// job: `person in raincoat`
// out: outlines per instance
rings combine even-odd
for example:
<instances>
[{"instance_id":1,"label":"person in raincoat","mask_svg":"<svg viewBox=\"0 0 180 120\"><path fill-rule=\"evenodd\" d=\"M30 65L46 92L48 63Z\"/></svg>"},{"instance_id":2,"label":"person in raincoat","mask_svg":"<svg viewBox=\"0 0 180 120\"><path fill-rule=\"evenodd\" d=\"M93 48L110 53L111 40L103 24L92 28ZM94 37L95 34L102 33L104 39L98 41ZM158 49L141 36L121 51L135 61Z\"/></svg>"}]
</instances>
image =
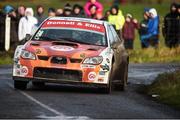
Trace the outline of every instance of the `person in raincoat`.
<instances>
[{"instance_id":1,"label":"person in raincoat","mask_svg":"<svg viewBox=\"0 0 180 120\"><path fill-rule=\"evenodd\" d=\"M126 16L126 20L122 30L122 34L124 39L124 45L126 49L128 49L132 50L134 48L133 45L134 47L135 34L135 30L138 29L139 24L138 23L137 19L133 18L134 17L130 14L127 14Z\"/></svg>"},{"instance_id":2,"label":"person in raincoat","mask_svg":"<svg viewBox=\"0 0 180 120\"><path fill-rule=\"evenodd\" d=\"M120 37L121 38L122 38L122 34L121 34L123 26L125 22L125 19L123 15L121 9L120 11L118 6L114 6L112 7L111 8L111 13L108 18L108 22L114 25L115 29Z\"/></svg>"},{"instance_id":3,"label":"person in raincoat","mask_svg":"<svg viewBox=\"0 0 180 120\"><path fill-rule=\"evenodd\" d=\"M143 16L143 20L140 22L139 27L139 35L141 39L141 36L148 34L148 27L149 15L149 11L148 13L149 9L147 8L145 8L144 11ZM141 40L141 45L142 49L147 48L149 43L149 40L147 39L142 41Z\"/></svg>"},{"instance_id":4,"label":"person in raincoat","mask_svg":"<svg viewBox=\"0 0 180 120\"><path fill-rule=\"evenodd\" d=\"M178 17L177 8L178 5L176 3L172 3L170 7L170 11L164 18L164 25L162 31L163 31L163 35L165 39L165 43L167 47L172 48L172 47L176 47L178 42L178 39L176 35L178 33L178 29L177 18Z\"/></svg>"},{"instance_id":5,"label":"person in raincoat","mask_svg":"<svg viewBox=\"0 0 180 120\"><path fill-rule=\"evenodd\" d=\"M103 7L101 3L99 2L97 1L99 0L87 0L89 1L85 4L84 9L87 16L88 17L92 16L91 15L90 8L89 10L90 6L95 5L97 9L97 11L103 11Z\"/></svg>"},{"instance_id":6,"label":"person in raincoat","mask_svg":"<svg viewBox=\"0 0 180 120\"><path fill-rule=\"evenodd\" d=\"M159 43L159 38L158 40L159 34L159 17L155 8L152 8L149 10L150 16L148 23L148 33L145 35L141 36L141 41L144 43L146 43L147 38L149 41L150 42L144 45L147 47L151 46L150 45L155 48L157 48Z\"/></svg>"},{"instance_id":7,"label":"person in raincoat","mask_svg":"<svg viewBox=\"0 0 180 120\"><path fill-rule=\"evenodd\" d=\"M26 35L26 34L30 34L31 35L32 34L32 30L34 26L38 24L38 20L33 16L34 14L33 9L31 8L26 8L25 12L25 16L20 19L18 33L19 41L21 41L25 39Z\"/></svg>"}]
</instances>

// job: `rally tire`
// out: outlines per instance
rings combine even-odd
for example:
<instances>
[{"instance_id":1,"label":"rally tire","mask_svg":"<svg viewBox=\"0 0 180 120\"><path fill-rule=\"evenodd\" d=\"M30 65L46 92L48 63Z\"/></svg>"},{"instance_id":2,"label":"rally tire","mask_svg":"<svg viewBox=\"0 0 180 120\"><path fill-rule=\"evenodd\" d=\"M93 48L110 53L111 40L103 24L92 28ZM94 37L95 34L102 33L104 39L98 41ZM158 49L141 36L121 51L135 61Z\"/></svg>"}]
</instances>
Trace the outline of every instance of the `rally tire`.
<instances>
[{"instance_id":1,"label":"rally tire","mask_svg":"<svg viewBox=\"0 0 180 120\"><path fill-rule=\"evenodd\" d=\"M99 91L102 93L106 94L110 94L112 90L112 88L110 84L106 87L99 88Z\"/></svg>"},{"instance_id":2,"label":"rally tire","mask_svg":"<svg viewBox=\"0 0 180 120\"><path fill-rule=\"evenodd\" d=\"M27 88L27 83L29 82L23 81L14 80L14 87L15 89L24 90Z\"/></svg>"}]
</instances>

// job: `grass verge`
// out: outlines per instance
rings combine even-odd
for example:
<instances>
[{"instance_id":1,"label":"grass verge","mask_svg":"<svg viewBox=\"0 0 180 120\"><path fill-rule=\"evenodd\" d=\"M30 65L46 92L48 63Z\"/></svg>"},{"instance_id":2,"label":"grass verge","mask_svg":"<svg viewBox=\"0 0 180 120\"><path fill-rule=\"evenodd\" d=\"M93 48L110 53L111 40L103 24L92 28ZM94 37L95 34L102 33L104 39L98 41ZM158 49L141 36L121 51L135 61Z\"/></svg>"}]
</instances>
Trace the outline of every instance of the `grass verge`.
<instances>
[{"instance_id":1,"label":"grass verge","mask_svg":"<svg viewBox=\"0 0 180 120\"><path fill-rule=\"evenodd\" d=\"M11 52L0 52L0 65L8 65L13 63L13 53Z\"/></svg>"},{"instance_id":2,"label":"grass verge","mask_svg":"<svg viewBox=\"0 0 180 120\"><path fill-rule=\"evenodd\" d=\"M155 48L142 49L138 49L130 51L129 50L130 62L133 63L159 63L176 62L180 62L180 47L172 49L171 49L164 47L163 48L153 49Z\"/></svg>"},{"instance_id":3,"label":"grass verge","mask_svg":"<svg viewBox=\"0 0 180 120\"><path fill-rule=\"evenodd\" d=\"M155 82L150 85L146 88L146 94L151 95L157 95L159 96L155 97L156 100L162 103L170 105L176 108L180 109L180 91L179 93L180 89L180 70L178 70L176 71L171 73L167 73L161 74L156 78Z\"/></svg>"}]
</instances>

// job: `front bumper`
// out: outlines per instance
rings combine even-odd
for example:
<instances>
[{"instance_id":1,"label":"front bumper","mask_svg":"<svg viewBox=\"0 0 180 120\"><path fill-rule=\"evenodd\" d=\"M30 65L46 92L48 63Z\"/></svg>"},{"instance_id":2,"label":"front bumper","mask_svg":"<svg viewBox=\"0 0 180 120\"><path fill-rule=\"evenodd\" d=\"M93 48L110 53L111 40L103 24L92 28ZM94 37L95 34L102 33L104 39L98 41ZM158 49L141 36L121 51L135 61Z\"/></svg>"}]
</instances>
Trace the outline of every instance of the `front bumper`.
<instances>
[{"instance_id":1,"label":"front bumper","mask_svg":"<svg viewBox=\"0 0 180 120\"><path fill-rule=\"evenodd\" d=\"M34 78L21 77L13 76L13 80L18 81L22 81L31 82L29 81L35 82L39 82L54 83L60 84L73 85L87 86L90 87L99 87L104 88L108 87L108 84L104 84L92 83L78 82L72 80L71 82L69 79L69 81L61 79L53 79L39 78L38 77Z\"/></svg>"},{"instance_id":2,"label":"front bumper","mask_svg":"<svg viewBox=\"0 0 180 120\"><path fill-rule=\"evenodd\" d=\"M13 75L14 77L31 78L31 79L35 78L48 79L53 79L53 81L60 79L64 80L68 82L71 81L75 82L90 83L104 84L108 84L109 72L108 70L103 70L100 66L102 65L94 65L76 64L61 65L53 64L48 64L44 62L44 64L42 64L42 62L30 60L22 60L21 58L20 62L16 63L14 63L13 70Z\"/></svg>"}]
</instances>

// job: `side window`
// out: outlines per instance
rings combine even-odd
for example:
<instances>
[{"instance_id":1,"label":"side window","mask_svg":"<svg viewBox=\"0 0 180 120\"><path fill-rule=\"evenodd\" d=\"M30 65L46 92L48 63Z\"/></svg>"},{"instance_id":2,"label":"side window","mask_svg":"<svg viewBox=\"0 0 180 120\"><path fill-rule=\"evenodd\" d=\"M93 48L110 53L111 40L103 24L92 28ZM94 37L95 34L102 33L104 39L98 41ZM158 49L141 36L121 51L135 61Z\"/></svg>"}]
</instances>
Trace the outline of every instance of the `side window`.
<instances>
[{"instance_id":1,"label":"side window","mask_svg":"<svg viewBox=\"0 0 180 120\"><path fill-rule=\"evenodd\" d=\"M111 46L115 41L114 42L114 37L112 32L110 26L108 26L108 34L110 41Z\"/></svg>"},{"instance_id":2,"label":"side window","mask_svg":"<svg viewBox=\"0 0 180 120\"><path fill-rule=\"evenodd\" d=\"M117 34L117 33L112 25L111 27L110 25L110 28L115 39L115 43L116 42L120 41L121 43L121 41L118 35Z\"/></svg>"}]
</instances>

